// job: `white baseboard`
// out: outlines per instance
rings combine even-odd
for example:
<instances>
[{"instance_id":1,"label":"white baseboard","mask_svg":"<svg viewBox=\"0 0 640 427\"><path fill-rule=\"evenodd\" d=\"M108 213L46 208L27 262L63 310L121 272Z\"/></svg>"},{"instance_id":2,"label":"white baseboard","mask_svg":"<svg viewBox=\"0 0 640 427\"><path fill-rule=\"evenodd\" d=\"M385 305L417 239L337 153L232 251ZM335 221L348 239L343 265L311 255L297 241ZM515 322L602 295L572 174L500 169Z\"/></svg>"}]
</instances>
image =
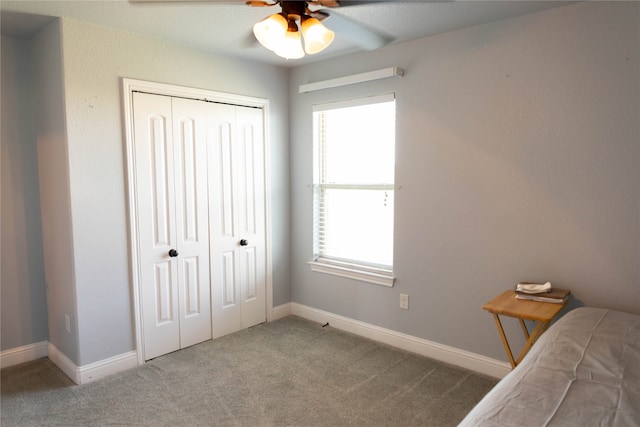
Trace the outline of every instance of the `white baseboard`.
<instances>
[{"instance_id":1,"label":"white baseboard","mask_svg":"<svg viewBox=\"0 0 640 427\"><path fill-rule=\"evenodd\" d=\"M274 321L288 316L292 314L292 303L286 303L272 308L271 320Z\"/></svg>"},{"instance_id":2,"label":"white baseboard","mask_svg":"<svg viewBox=\"0 0 640 427\"><path fill-rule=\"evenodd\" d=\"M77 374L78 368L65 354L60 351L52 343L48 343L48 356L51 361L59 368L73 381L77 384L80 384L79 379Z\"/></svg>"},{"instance_id":3,"label":"white baseboard","mask_svg":"<svg viewBox=\"0 0 640 427\"><path fill-rule=\"evenodd\" d=\"M328 322L332 327L418 354L500 379L512 370L508 363L480 355L366 323L296 303L287 303L272 308L272 320L277 320L290 315L295 315L323 324ZM0 352L0 364L2 368L48 356L50 360L77 384L85 384L128 369L138 367L137 353L133 351L79 367L71 361L52 344L45 341Z\"/></svg>"},{"instance_id":4,"label":"white baseboard","mask_svg":"<svg viewBox=\"0 0 640 427\"><path fill-rule=\"evenodd\" d=\"M463 350L448 346L380 327L296 303L291 303L291 314L305 318L323 324L328 322L333 327L414 353L437 360L497 378L502 378L512 370L508 363Z\"/></svg>"},{"instance_id":5,"label":"white baseboard","mask_svg":"<svg viewBox=\"0 0 640 427\"><path fill-rule=\"evenodd\" d=\"M49 342L49 359L55 364L70 378L78 385L86 384L116 373L133 368L138 366L137 353L133 351L112 357L103 360L79 367L71 361L52 344Z\"/></svg>"},{"instance_id":6,"label":"white baseboard","mask_svg":"<svg viewBox=\"0 0 640 427\"><path fill-rule=\"evenodd\" d=\"M137 367L138 366L137 353L136 351L130 351L130 352L119 355L83 366L77 368L78 384L86 384L116 373Z\"/></svg>"},{"instance_id":7,"label":"white baseboard","mask_svg":"<svg viewBox=\"0 0 640 427\"><path fill-rule=\"evenodd\" d=\"M7 350L0 352L0 367L4 368L26 362L46 357L48 353L48 341L43 341L41 342L27 345Z\"/></svg>"}]
</instances>

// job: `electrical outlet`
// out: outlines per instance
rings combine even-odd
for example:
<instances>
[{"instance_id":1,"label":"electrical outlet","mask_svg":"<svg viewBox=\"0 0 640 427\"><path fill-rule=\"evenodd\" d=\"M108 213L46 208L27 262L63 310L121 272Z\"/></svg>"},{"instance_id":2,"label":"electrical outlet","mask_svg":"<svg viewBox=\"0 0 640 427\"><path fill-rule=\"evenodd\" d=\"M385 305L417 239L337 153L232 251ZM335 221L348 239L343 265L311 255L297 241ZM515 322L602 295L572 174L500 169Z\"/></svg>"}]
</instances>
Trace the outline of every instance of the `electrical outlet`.
<instances>
[{"instance_id":1,"label":"electrical outlet","mask_svg":"<svg viewBox=\"0 0 640 427\"><path fill-rule=\"evenodd\" d=\"M400 297L400 308L408 310L409 308L409 298L408 294L402 294L401 292Z\"/></svg>"},{"instance_id":2,"label":"electrical outlet","mask_svg":"<svg viewBox=\"0 0 640 427\"><path fill-rule=\"evenodd\" d=\"M70 322L70 318L68 314L65 314L65 327L67 332L70 333L71 331Z\"/></svg>"}]
</instances>

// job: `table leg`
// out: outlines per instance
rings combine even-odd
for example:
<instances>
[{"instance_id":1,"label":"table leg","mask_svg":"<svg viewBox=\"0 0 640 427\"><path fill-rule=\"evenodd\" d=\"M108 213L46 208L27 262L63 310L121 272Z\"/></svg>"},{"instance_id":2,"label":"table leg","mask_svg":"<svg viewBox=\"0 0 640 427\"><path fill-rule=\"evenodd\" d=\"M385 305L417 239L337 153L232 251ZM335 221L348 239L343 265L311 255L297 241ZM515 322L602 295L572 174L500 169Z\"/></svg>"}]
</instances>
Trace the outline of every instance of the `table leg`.
<instances>
[{"instance_id":1,"label":"table leg","mask_svg":"<svg viewBox=\"0 0 640 427\"><path fill-rule=\"evenodd\" d=\"M499 317L496 313L492 313L498 330L500 334L501 338L509 359L510 363L513 369L518 363L515 361L511 350L506 337L501 323Z\"/></svg>"},{"instance_id":2,"label":"table leg","mask_svg":"<svg viewBox=\"0 0 640 427\"><path fill-rule=\"evenodd\" d=\"M550 323L550 321L538 321L538 322L533 331L530 335L525 344L518 358L515 363L515 365L519 364L528 352L533 345L542 334L546 330Z\"/></svg>"},{"instance_id":3,"label":"table leg","mask_svg":"<svg viewBox=\"0 0 640 427\"><path fill-rule=\"evenodd\" d=\"M525 339L529 339L530 336L524 320L525 319L519 319L520 324L524 334L525 338Z\"/></svg>"}]
</instances>

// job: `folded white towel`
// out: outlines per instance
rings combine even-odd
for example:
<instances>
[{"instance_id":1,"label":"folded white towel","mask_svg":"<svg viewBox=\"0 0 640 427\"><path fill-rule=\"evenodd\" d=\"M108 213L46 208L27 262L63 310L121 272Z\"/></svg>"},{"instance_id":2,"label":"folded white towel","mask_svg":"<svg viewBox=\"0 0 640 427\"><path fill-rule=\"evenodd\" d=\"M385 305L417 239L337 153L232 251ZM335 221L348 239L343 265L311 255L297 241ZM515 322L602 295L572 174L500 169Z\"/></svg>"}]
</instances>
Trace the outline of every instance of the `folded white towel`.
<instances>
[{"instance_id":1,"label":"folded white towel","mask_svg":"<svg viewBox=\"0 0 640 427\"><path fill-rule=\"evenodd\" d=\"M542 284L530 283L518 283L516 290L520 292L529 293L541 293L550 292L552 288L550 281Z\"/></svg>"}]
</instances>

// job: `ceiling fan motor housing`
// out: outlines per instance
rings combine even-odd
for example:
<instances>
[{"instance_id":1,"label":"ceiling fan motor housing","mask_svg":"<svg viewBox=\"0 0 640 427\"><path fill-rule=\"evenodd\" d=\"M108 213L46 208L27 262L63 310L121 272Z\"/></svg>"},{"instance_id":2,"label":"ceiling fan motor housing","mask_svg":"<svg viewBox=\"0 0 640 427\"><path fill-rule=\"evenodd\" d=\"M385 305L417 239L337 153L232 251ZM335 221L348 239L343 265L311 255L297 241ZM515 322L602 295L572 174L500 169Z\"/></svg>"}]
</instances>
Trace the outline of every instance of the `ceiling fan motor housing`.
<instances>
[{"instance_id":1,"label":"ceiling fan motor housing","mask_svg":"<svg viewBox=\"0 0 640 427\"><path fill-rule=\"evenodd\" d=\"M285 16L290 20L301 20L304 15L305 15L307 7L307 2L303 1L281 1L282 11Z\"/></svg>"}]
</instances>

